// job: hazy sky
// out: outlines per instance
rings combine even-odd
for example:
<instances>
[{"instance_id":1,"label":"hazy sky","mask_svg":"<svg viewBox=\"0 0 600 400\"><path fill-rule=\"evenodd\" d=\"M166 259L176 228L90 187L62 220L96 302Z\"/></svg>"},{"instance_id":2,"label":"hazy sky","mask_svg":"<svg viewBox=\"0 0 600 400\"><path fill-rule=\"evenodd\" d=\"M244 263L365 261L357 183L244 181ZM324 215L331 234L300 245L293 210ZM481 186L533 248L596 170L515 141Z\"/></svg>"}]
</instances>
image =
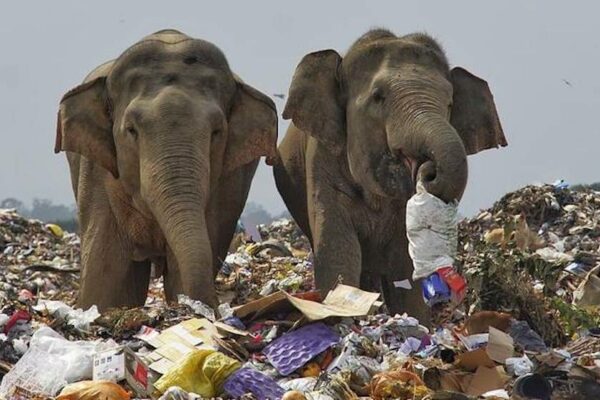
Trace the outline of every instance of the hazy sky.
<instances>
[{"instance_id":1,"label":"hazy sky","mask_svg":"<svg viewBox=\"0 0 600 400\"><path fill-rule=\"evenodd\" d=\"M233 70L249 83L267 94L287 93L292 74L301 57L308 52L328 48L344 52L355 39L371 27L384 26L400 34L425 30L441 41L452 64L462 66L489 82L509 144L508 148L487 151L470 158L470 178L462 204L462 213L469 214L489 206L504 193L529 183L550 182L562 177L570 182L600 181L598 156L600 145L598 122L600 115L600 25L598 19L600 8L595 2L529 1L332 1L147 1L102 0L104 1L6 1L0 14L0 122L0 199L11 196L27 201L40 197L70 204L74 202L64 154L53 155L57 107L60 98L98 64L115 57L143 36L163 28L176 28L192 36L212 41L224 51ZM285 209L275 188L270 169L262 163L253 183L250 200L261 203L274 213ZM287 121L280 121L280 139L284 135ZM285 105L282 99L274 98L280 113Z\"/></svg>"}]
</instances>

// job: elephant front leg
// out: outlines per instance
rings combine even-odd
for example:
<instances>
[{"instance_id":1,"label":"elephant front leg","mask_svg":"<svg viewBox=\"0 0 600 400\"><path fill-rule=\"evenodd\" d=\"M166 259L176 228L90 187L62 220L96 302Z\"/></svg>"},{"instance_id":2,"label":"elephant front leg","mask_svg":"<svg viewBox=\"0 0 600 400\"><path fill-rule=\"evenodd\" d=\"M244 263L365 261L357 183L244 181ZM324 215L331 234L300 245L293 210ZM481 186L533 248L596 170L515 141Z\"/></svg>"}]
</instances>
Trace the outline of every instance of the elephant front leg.
<instances>
[{"instance_id":1,"label":"elephant front leg","mask_svg":"<svg viewBox=\"0 0 600 400\"><path fill-rule=\"evenodd\" d=\"M150 261L132 262L126 240L120 233L113 217L109 215L103 216L96 215L82 230L81 246L82 262L82 268L81 283L78 300L78 307L86 309L93 305L97 305L100 311L114 307L143 305L146 300L150 276Z\"/></svg>"},{"instance_id":2,"label":"elephant front leg","mask_svg":"<svg viewBox=\"0 0 600 400\"><path fill-rule=\"evenodd\" d=\"M361 274L361 246L356 233L349 218L337 210L316 213L313 223L314 257L314 270L316 286L324 297L335 285L340 275L344 284L352 286L359 287Z\"/></svg>"},{"instance_id":3,"label":"elephant front leg","mask_svg":"<svg viewBox=\"0 0 600 400\"><path fill-rule=\"evenodd\" d=\"M381 281L381 289L386 304L389 310L392 314L405 312L410 316L417 318L423 325L428 325L430 321L431 315L429 307L425 303L422 294L421 280L413 281L412 277L413 269L413 264L408 252L408 243L404 230L400 235L394 236L399 238L391 243L386 251L382 253L388 255L380 261L383 264L378 268Z\"/></svg>"}]
</instances>

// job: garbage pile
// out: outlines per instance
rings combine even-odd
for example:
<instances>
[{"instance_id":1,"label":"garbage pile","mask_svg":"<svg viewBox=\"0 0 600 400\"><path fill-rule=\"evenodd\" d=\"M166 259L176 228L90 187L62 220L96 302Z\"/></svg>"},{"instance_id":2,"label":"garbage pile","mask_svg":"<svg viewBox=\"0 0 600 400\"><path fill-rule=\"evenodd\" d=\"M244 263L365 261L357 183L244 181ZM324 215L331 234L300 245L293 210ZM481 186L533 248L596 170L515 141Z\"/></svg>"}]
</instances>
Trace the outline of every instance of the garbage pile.
<instances>
[{"instance_id":1,"label":"garbage pile","mask_svg":"<svg viewBox=\"0 0 600 400\"><path fill-rule=\"evenodd\" d=\"M264 224L258 225L257 229L263 241L270 240L274 240L287 243L292 250L296 250L300 252L300 254L310 252L310 244L306 236L302 232L296 223L290 219L280 219L267 225Z\"/></svg>"},{"instance_id":2,"label":"garbage pile","mask_svg":"<svg viewBox=\"0 0 600 400\"><path fill-rule=\"evenodd\" d=\"M595 289L600 231L600 192L573 192L565 188L550 185L539 187L529 186L503 197L490 209L460 223L457 265L469 281L465 310L456 310L450 321L435 327L406 315L388 315L378 293L370 293L340 283L327 294L314 291L310 248L293 221L281 221L258 228L263 241L243 243L225 259L217 280L221 305L217 310L181 295L177 304L167 304L162 297L162 280L153 279L146 306L132 309L114 309L100 315L94 307L87 310L74 309L71 283L65 279L67 297L43 285L26 297L17 295L30 281L28 262L77 268L75 237L64 233L61 240L44 224L22 219L12 212L0 212L2 238L14 248L0 261L1 281L13 289L0 306L0 399L191 399L210 398L340 400L365 398L382 399L587 399L600 398L600 332ZM58 272L52 268L38 271L40 280L56 274L77 276L77 272ZM32 247L36 259L17 258ZM13 225L25 229L14 234Z\"/></svg>"},{"instance_id":3,"label":"garbage pile","mask_svg":"<svg viewBox=\"0 0 600 400\"><path fill-rule=\"evenodd\" d=\"M0 276L0 305L11 299L31 297L43 292L44 298L67 299L75 298L78 285L80 262L79 238L74 234L64 232L57 224L45 224L40 221L23 218L14 209L0 209L0 265L2 269Z\"/></svg>"},{"instance_id":4,"label":"garbage pile","mask_svg":"<svg viewBox=\"0 0 600 400\"><path fill-rule=\"evenodd\" d=\"M469 281L470 295L470 304L476 309L508 311L529 323L552 346L564 345L570 336L582 329L600 326L600 314L596 306L600 303L600 287L597 272L600 266L600 192L588 191L572 191L567 188L554 185L528 186L504 196L489 210L483 211L473 218L462 221L460 225L459 252L458 258Z\"/></svg>"},{"instance_id":5,"label":"garbage pile","mask_svg":"<svg viewBox=\"0 0 600 400\"><path fill-rule=\"evenodd\" d=\"M232 305L240 305L281 290L291 293L310 291L314 286L314 280L310 252L310 244L294 221L282 219L267 225L261 225L257 227L262 240L257 243L242 243L235 253L230 253L226 258L216 280L220 297Z\"/></svg>"}]
</instances>

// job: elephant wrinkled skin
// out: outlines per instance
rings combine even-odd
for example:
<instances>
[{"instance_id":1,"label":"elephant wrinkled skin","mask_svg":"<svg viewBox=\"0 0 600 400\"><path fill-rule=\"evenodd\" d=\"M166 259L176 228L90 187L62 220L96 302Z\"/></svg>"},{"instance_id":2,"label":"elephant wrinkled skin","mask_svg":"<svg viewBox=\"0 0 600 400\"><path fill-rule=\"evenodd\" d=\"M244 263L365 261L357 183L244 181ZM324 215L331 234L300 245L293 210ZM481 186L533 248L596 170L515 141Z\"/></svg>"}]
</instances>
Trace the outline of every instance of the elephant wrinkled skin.
<instances>
[{"instance_id":1,"label":"elephant wrinkled skin","mask_svg":"<svg viewBox=\"0 0 600 400\"><path fill-rule=\"evenodd\" d=\"M413 290L398 288L394 283L411 277L412 267L405 230L405 207L419 179L429 192L447 202L460 200L467 182L467 156L492 147L505 146L506 142L487 83L459 67L450 69L444 52L436 41L423 33L398 37L386 30L378 29L368 32L356 41L343 58L333 49L308 54L299 63L293 78L283 118L293 120L279 148L279 161L273 166L277 187L294 219L309 237L313 248L317 288L328 290L341 274L345 283L382 293L389 309L394 312L407 311L424 322L428 316L418 281L412 283Z\"/></svg>"},{"instance_id":2,"label":"elephant wrinkled skin","mask_svg":"<svg viewBox=\"0 0 600 400\"><path fill-rule=\"evenodd\" d=\"M68 92L60 102L55 152L66 151L78 210L82 252L82 276L78 303L82 308L95 304L102 310L116 306L143 304L146 298L152 262L163 272L167 300L174 300L177 294L185 294L213 306L217 305L214 277L230 243L260 157L266 155L269 162L276 154L277 132L277 116L274 104L269 98L243 82L231 72L225 56L216 46L204 40L194 39L174 30L164 30L146 37L128 49L116 59L97 67L81 85Z\"/></svg>"}]
</instances>

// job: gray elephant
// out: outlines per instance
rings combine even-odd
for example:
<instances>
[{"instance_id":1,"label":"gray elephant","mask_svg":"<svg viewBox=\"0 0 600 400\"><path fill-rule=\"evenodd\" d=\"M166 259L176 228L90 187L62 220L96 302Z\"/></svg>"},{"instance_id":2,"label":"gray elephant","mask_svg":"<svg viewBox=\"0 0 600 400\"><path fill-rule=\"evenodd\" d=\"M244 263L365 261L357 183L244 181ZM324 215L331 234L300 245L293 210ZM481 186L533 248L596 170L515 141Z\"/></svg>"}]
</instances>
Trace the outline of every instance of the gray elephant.
<instances>
[{"instance_id":1,"label":"gray elephant","mask_svg":"<svg viewBox=\"0 0 600 400\"><path fill-rule=\"evenodd\" d=\"M334 50L318 51L305 56L296 69L282 117L293 120L278 150L280 158L273 169L277 187L293 217L309 238L314 252L316 286L323 291L331 288L340 274L346 283L382 293L388 307L394 312L407 311L418 318L428 318L428 311L423 301L419 283L412 282L412 290L403 289L399 282L411 278L412 269L405 229L405 209L407 201L415 191L416 182L420 180L428 192L448 202L460 199L467 183L467 156L492 147L505 146L506 142L491 93L486 82L459 67L451 69L440 45L426 34L415 34L399 37L386 30L376 29L366 33L355 42L343 58Z\"/></svg>"},{"instance_id":2,"label":"gray elephant","mask_svg":"<svg viewBox=\"0 0 600 400\"><path fill-rule=\"evenodd\" d=\"M95 304L102 310L115 306L143 304L146 298L152 262L162 271L166 297L171 301L179 294L185 294L213 306L217 305L214 277L231 241L260 158L267 155L267 162L276 155L277 117L275 105L268 97L243 82L233 74L223 53L214 44L171 30L163 30L142 39L114 60L100 66L87 77L84 83L68 92L60 102L55 152L66 151L79 215L82 256L82 275L78 302L83 308Z\"/></svg>"}]
</instances>

